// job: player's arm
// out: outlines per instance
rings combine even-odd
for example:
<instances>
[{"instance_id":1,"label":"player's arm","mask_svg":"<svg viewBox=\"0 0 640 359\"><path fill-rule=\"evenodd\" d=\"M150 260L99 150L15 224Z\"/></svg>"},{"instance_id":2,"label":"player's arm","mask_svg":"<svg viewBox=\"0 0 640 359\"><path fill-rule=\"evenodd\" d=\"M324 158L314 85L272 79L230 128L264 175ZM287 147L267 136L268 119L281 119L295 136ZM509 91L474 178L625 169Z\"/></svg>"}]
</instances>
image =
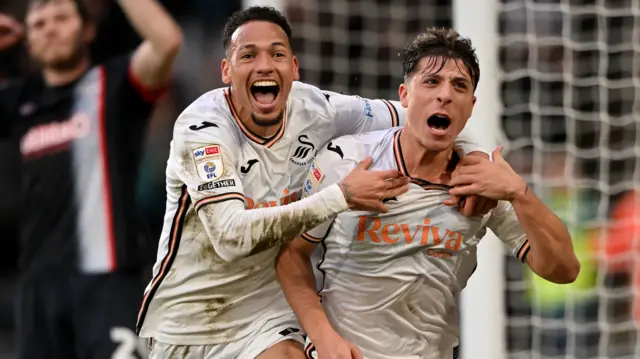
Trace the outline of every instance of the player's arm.
<instances>
[{"instance_id":1,"label":"player's arm","mask_svg":"<svg viewBox=\"0 0 640 359\"><path fill-rule=\"evenodd\" d=\"M334 355L341 355L345 358L362 359L359 349L356 346L342 338L334 329L328 319L316 290L316 283L310 258L317 244L298 236L293 242L284 244L276 260L276 271L278 279L288 302L295 314L304 331L313 343L318 353L322 357L330 353Z\"/></svg>"},{"instance_id":2,"label":"player's arm","mask_svg":"<svg viewBox=\"0 0 640 359\"><path fill-rule=\"evenodd\" d=\"M450 190L454 195L467 195L476 194L502 201L492 214L487 224L521 261L526 262L536 274L549 281L556 283L571 283L577 278L580 268L580 264L575 254L571 237L565 225L528 187L525 182L508 164L498 150L493 152L493 162L481 159L465 160L465 164L456 168L451 184L460 186Z\"/></svg>"},{"instance_id":3,"label":"player's arm","mask_svg":"<svg viewBox=\"0 0 640 359\"><path fill-rule=\"evenodd\" d=\"M131 70L136 79L147 89L156 89L165 85L169 78L174 60L178 53L182 42L182 32L178 25L157 0L118 0L118 2L134 28L143 41L135 51L131 60Z\"/></svg>"},{"instance_id":4,"label":"player's arm","mask_svg":"<svg viewBox=\"0 0 640 359\"><path fill-rule=\"evenodd\" d=\"M335 111L335 118L337 125L338 132L335 136L340 136L385 129L398 126L403 126L405 122L405 108L397 101L391 101L383 99L368 99L350 95L346 95L328 91L322 91L327 99ZM456 151L461 157L470 154L477 155L489 158L488 151L484 150L469 129L464 129L456 139L455 144Z\"/></svg>"},{"instance_id":5,"label":"player's arm","mask_svg":"<svg viewBox=\"0 0 640 359\"><path fill-rule=\"evenodd\" d=\"M276 269L277 277L287 300L297 317L304 331L317 346L321 346L323 341L335 333L325 313L316 289L316 283L311 262L311 255L319 242L305 240L301 237L297 237L293 242L283 245L276 261Z\"/></svg>"},{"instance_id":6,"label":"player's arm","mask_svg":"<svg viewBox=\"0 0 640 359\"><path fill-rule=\"evenodd\" d=\"M577 278L580 268L580 264L575 254L570 236L563 222L534 195L530 190L526 194L517 195L524 198L510 202L501 201L492 214L487 225L519 260L528 264L532 271L548 281L560 284L571 283ZM523 200L528 203L519 202Z\"/></svg>"},{"instance_id":7,"label":"player's arm","mask_svg":"<svg viewBox=\"0 0 640 359\"><path fill-rule=\"evenodd\" d=\"M344 340L335 332L326 315L316 289L316 283L311 262L311 256L317 246L327 234L333 221L332 217L320 225L299 236L293 241L282 246L276 261L276 269L277 277L287 300L297 317L304 330L314 344L321 355L330 350L334 353L338 351L350 352L358 349ZM341 158L325 149L319 153L310 170L305 183L304 196L310 196L338 182L344 174L348 174L352 166L347 162L337 162Z\"/></svg>"},{"instance_id":8,"label":"player's arm","mask_svg":"<svg viewBox=\"0 0 640 359\"><path fill-rule=\"evenodd\" d=\"M408 180L400 177L398 171L366 171L370 162L363 162L342 181L326 188L314 195L296 202L281 206L246 210L242 183L236 171L238 163L235 154L240 152L240 147L234 140L233 134L216 124L215 119L194 115L197 110L178 119L173 142L172 161L175 172L186 186L194 206L217 253L225 260L232 261L277 246L292 239L302 231L315 227L335 215L350 208L366 208L377 211L385 211L382 200L389 193L405 193ZM212 111L203 107L202 111Z\"/></svg>"}]
</instances>

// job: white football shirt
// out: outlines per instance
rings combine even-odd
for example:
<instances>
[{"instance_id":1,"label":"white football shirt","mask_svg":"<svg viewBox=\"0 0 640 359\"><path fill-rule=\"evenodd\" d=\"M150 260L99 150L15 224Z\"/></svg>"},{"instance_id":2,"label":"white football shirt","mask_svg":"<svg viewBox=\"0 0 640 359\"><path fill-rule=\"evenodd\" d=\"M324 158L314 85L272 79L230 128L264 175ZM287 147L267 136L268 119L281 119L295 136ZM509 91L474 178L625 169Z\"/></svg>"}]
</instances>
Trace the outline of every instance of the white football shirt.
<instances>
[{"instance_id":1,"label":"white football shirt","mask_svg":"<svg viewBox=\"0 0 640 359\"><path fill-rule=\"evenodd\" d=\"M320 282L322 302L329 319L337 332L360 348L367 359L382 358L451 358L453 347L458 343L458 315L456 299L476 267L476 246L479 238L474 235L486 227L492 229L517 258L524 259L529 246L525 235L510 204L503 201L487 215L467 219L455 208L445 206L442 202L449 197L447 186L431 183L418 179L412 179L408 193L385 201L390 210L384 215L357 211L347 211L302 235L305 240L315 243L323 243L318 268L322 276ZM330 147L321 150L311 167L305 185L305 195L310 195L327 186L333 185L345 176L366 156L373 156L373 170L398 169L407 176L399 140L400 128L335 138Z\"/></svg>"},{"instance_id":2,"label":"white football shirt","mask_svg":"<svg viewBox=\"0 0 640 359\"><path fill-rule=\"evenodd\" d=\"M180 345L198 345L227 343L242 338L262 323L290 312L275 276L274 261L282 241L316 225L348 208L338 185L328 187L316 196L299 201L308 169L318 151L334 138L342 135L392 127L403 123L404 111L398 103L385 100L372 100L325 91L296 81L288 99L282 127L272 138L264 138L248 130L238 118L232 102L230 88L221 88L206 93L189 106L177 119L166 172L167 184L167 209L152 280L147 287L138 319L137 329L142 337L152 337L164 343ZM478 149L478 144L462 135L457 141L465 154Z\"/></svg>"}]
</instances>

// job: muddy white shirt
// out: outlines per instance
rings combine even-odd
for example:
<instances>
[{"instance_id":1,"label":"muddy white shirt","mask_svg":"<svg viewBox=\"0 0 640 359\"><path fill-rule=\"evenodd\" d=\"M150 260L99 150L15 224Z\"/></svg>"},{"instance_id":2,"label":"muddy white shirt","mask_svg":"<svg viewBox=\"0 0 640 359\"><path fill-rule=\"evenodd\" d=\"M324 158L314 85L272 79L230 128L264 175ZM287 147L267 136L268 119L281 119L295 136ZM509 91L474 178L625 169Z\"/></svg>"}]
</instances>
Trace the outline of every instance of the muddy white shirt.
<instances>
[{"instance_id":1,"label":"muddy white shirt","mask_svg":"<svg viewBox=\"0 0 640 359\"><path fill-rule=\"evenodd\" d=\"M282 126L272 138L265 138L251 132L240 121L233 106L229 88L216 89L201 96L180 115L176 123L166 172L167 184L167 209L152 280L147 288L138 319L138 329L141 336L154 338L167 344L216 344L230 342L243 337L262 322L291 312L275 278L274 261L281 241L319 224L348 207L338 186L329 186L315 196L299 201L308 169L317 152L338 136L402 125L405 113L398 103L385 100L372 100L325 91L300 82L295 82L288 100ZM478 149L479 145L462 135L457 142L464 154Z\"/></svg>"},{"instance_id":2,"label":"muddy white shirt","mask_svg":"<svg viewBox=\"0 0 640 359\"><path fill-rule=\"evenodd\" d=\"M319 264L321 295L323 305L330 321L339 334L359 347L366 359L383 358L452 358L452 350L458 340L458 315L456 298L475 269L476 259L477 231L484 231L484 226L491 228L515 256L524 259L529 247L526 237L510 204L503 201L485 217L465 218L457 208L445 206L442 202L449 197L448 187L413 178L408 193L384 201L390 209L385 215L356 211L345 211L301 236L308 241L322 244ZM397 169L407 175L398 137L403 129L396 128L334 139L330 147L321 150L312 165L305 184L305 195L311 195L331 186L344 177L366 156L373 156L373 170Z\"/></svg>"}]
</instances>

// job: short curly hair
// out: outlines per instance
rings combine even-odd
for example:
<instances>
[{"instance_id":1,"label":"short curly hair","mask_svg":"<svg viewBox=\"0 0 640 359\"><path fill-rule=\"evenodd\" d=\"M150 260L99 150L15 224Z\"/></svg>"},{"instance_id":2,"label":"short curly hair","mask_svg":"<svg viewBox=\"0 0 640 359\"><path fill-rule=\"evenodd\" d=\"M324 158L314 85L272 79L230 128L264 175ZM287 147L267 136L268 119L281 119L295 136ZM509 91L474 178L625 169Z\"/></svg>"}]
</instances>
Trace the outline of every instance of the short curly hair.
<instances>
[{"instance_id":1,"label":"short curly hair","mask_svg":"<svg viewBox=\"0 0 640 359\"><path fill-rule=\"evenodd\" d=\"M426 31L420 34L409 44L404 48L403 59L403 68L405 80L412 77L420 60L426 57L431 57L460 60L466 68L472 80L475 91L480 78L480 72L478 58L470 40L467 38L461 37L459 33L452 29L444 28L428 28ZM445 66L444 60L440 65L439 71Z\"/></svg>"},{"instance_id":2,"label":"short curly hair","mask_svg":"<svg viewBox=\"0 0 640 359\"><path fill-rule=\"evenodd\" d=\"M279 26L286 34L289 41L291 43L292 35L292 30L290 25L284 14L272 7L260 6L254 6L243 10L238 11L231 15L225 24L222 35L222 40L225 52L227 52L234 32L241 26L252 21L264 21L273 23Z\"/></svg>"}]
</instances>

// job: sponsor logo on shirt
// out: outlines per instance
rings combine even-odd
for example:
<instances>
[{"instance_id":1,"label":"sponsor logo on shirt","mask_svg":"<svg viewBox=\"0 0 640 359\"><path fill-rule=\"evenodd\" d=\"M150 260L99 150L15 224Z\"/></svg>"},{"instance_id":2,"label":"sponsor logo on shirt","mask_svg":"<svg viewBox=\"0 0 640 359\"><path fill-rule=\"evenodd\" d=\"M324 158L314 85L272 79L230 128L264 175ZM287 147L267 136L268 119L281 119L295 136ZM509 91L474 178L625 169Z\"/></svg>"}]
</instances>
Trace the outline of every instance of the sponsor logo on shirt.
<instances>
[{"instance_id":1,"label":"sponsor logo on shirt","mask_svg":"<svg viewBox=\"0 0 640 359\"><path fill-rule=\"evenodd\" d=\"M373 118L373 113L371 104L369 100L367 99L363 99L364 105L364 115L369 118Z\"/></svg>"},{"instance_id":2,"label":"sponsor logo on shirt","mask_svg":"<svg viewBox=\"0 0 640 359\"><path fill-rule=\"evenodd\" d=\"M219 146L215 145L213 146L209 146L197 149L193 151L194 154L194 158L198 160L206 158L214 155L218 155L220 153L220 149Z\"/></svg>"},{"instance_id":3,"label":"sponsor logo on shirt","mask_svg":"<svg viewBox=\"0 0 640 359\"><path fill-rule=\"evenodd\" d=\"M277 207L275 206L286 205L298 201L301 197L302 190L298 190L293 192L288 189L284 189L282 196L276 200L268 201L257 201L249 197L245 197L247 209Z\"/></svg>"},{"instance_id":4,"label":"sponsor logo on shirt","mask_svg":"<svg viewBox=\"0 0 640 359\"><path fill-rule=\"evenodd\" d=\"M303 166L309 165L315 157L316 153L315 146L309 139L307 135L300 135L298 138L299 145L295 149L290 159L291 162L298 165Z\"/></svg>"},{"instance_id":5,"label":"sponsor logo on shirt","mask_svg":"<svg viewBox=\"0 0 640 359\"><path fill-rule=\"evenodd\" d=\"M310 196L314 188L321 182L324 177L324 175L320 168L317 165L315 160L311 165L306 179L303 186L303 192L305 196Z\"/></svg>"},{"instance_id":6,"label":"sponsor logo on shirt","mask_svg":"<svg viewBox=\"0 0 640 359\"><path fill-rule=\"evenodd\" d=\"M232 187L236 185L234 179L228 179L226 180L213 181L203 184L199 185L197 188L198 191L206 191L227 187Z\"/></svg>"},{"instance_id":7,"label":"sponsor logo on shirt","mask_svg":"<svg viewBox=\"0 0 640 359\"><path fill-rule=\"evenodd\" d=\"M359 216L358 231L356 237L358 241L363 242L367 241L371 243L386 245L391 245L400 243L411 244L418 244L426 248L426 254L433 257L442 258L450 258L457 255L463 242L464 237L461 232L439 227L431 224L431 219L428 218L424 219L423 224L391 223L383 223L380 218L365 216Z\"/></svg>"},{"instance_id":8,"label":"sponsor logo on shirt","mask_svg":"<svg viewBox=\"0 0 640 359\"><path fill-rule=\"evenodd\" d=\"M319 167L314 162L311 166L311 172L316 181L320 182L324 176Z\"/></svg>"},{"instance_id":9,"label":"sponsor logo on shirt","mask_svg":"<svg viewBox=\"0 0 640 359\"><path fill-rule=\"evenodd\" d=\"M303 192L305 196L306 197L310 196L313 188L313 186L311 182L311 179L306 179L304 184L303 187Z\"/></svg>"},{"instance_id":10,"label":"sponsor logo on shirt","mask_svg":"<svg viewBox=\"0 0 640 359\"><path fill-rule=\"evenodd\" d=\"M69 143L77 139L87 138L91 131L91 122L89 117L83 113L78 113L66 121L54 122L39 125L31 128L21 140L21 153L26 157L32 157L37 155L62 149L67 147Z\"/></svg>"}]
</instances>

